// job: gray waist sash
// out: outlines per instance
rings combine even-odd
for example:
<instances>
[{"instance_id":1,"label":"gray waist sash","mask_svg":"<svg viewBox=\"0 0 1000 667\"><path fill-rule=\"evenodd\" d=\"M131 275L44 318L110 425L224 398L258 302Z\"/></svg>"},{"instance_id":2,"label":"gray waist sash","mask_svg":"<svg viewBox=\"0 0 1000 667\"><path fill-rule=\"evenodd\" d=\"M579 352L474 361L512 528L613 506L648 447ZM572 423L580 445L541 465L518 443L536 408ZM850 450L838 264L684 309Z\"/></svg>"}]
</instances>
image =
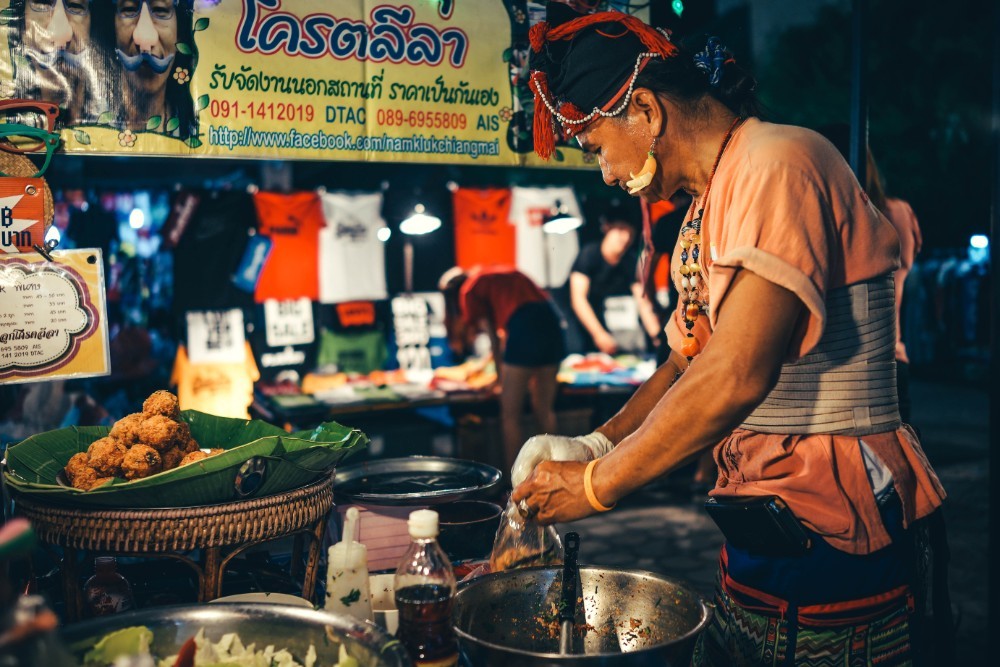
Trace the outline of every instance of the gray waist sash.
<instances>
[{"instance_id":1,"label":"gray waist sash","mask_svg":"<svg viewBox=\"0 0 1000 667\"><path fill-rule=\"evenodd\" d=\"M896 331L893 277L889 275L831 291L826 300L827 322L820 340L811 352L799 360L783 365L778 383L763 402L746 419L740 427L759 432L785 434L834 434L862 436L897 429L901 423L897 403L895 353Z\"/></svg>"}]
</instances>

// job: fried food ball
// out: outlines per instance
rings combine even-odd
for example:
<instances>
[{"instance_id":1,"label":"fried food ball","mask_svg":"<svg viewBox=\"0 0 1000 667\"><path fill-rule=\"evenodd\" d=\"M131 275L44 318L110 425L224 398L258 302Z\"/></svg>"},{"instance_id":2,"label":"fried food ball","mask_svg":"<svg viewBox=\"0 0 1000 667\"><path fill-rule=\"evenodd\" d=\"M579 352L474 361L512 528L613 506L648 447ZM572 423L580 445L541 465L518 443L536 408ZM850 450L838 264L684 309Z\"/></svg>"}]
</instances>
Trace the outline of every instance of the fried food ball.
<instances>
[{"instance_id":1,"label":"fried food ball","mask_svg":"<svg viewBox=\"0 0 1000 667\"><path fill-rule=\"evenodd\" d=\"M121 465L127 451L127 447L119 441L107 436L93 442L88 449L89 465L103 476L116 476L120 471Z\"/></svg>"},{"instance_id":2,"label":"fried food ball","mask_svg":"<svg viewBox=\"0 0 1000 667\"><path fill-rule=\"evenodd\" d=\"M180 447L172 447L160 453L163 465L163 470L169 470L177 467L186 454Z\"/></svg>"},{"instance_id":3,"label":"fried food ball","mask_svg":"<svg viewBox=\"0 0 1000 667\"><path fill-rule=\"evenodd\" d=\"M88 490L93 487L93 483L101 476L92 468L88 466L84 466L76 469L75 473L71 481L72 487L84 490Z\"/></svg>"},{"instance_id":4,"label":"fried food ball","mask_svg":"<svg viewBox=\"0 0 1000 667\"><path fill-rule=\"evenodd\" d=\"M180 413L178 398L171 392L164 390L159 390L152 393L143 403L143 412L147 417L157 415L161 415L175 420L179 419Z\"/></svg>"},{"instance_id":5,"label":"fried food ball","mask_svg":"<svg viewBox=\"0 0 1000 667\"><path fill-rule=\"evenodd\" d=\"M88 491L96 488L108 482L113 481L114 477L97 477L90 482L88 487L78 487Z\"/></svg>"},{"instance_id":6,"label":"fried food ball","mask_svg":"<svg viewBox=\"0 0 1000 667\"><path fill-rule=\"evenodd\" d=\"M139 427L146 417L140 413L133 413L117 421L112 428L109 437L118 440L127 447L139 442L139 435L138 431Z\"/></svg>"},{"instance_id":7,"label":"fried food ball","mask_svg":"<svg viewBox=\"0 0 1000 667\"><path fill-rule=\"evenodd\" d=\"M197 450L186 454L181 460L179 465L183 466L203 459L208 458L209 454L199 450Z\"/></svg>"},{"instance_id":8,"label":"fried food ball","mask_svg":"<svg viewBox=\"0 0 1000 667\"><path fill-rule=\"evenodd\" d=\"M160 472L163 466L162 458L157 450L147 444L136 444L127 451L122 464L122 471L125 478L130 480L144 478Z\"/></svg>"},{"instance_id":9,"label":"fried food ball","mask_svg":"<svg viewBox=\"0 0 1000 667\"><path fill-rule=\"evenodd\" d=\"M80 471L86 468L89 468L89 455L85 452L80 452L71 457L64 468L67 479L72 484L74 479Z\"/></svg>"},{"instance_id":10,"label":"fried food ball","mask_svg":"<svg viewBox=\"0 0 1000 667\"><path fill-rule=\"evenodd\" d=\"M200 444L193 438L189 438L183 447L184 453L192 453L200 450Z\"/></svg>"},{"instance_id":11,"label":"fried food ball","mask_svg":"<svg viewBox=\"0 0 1000 667\"><path fill-rule=\"evenodd\" d=\"M179 423L163 415L154 415L145 419L139 426L139 442L152 447L161 452L165 451L184 441L181 437L182 428Z\"/></svg>"}]
</instances>

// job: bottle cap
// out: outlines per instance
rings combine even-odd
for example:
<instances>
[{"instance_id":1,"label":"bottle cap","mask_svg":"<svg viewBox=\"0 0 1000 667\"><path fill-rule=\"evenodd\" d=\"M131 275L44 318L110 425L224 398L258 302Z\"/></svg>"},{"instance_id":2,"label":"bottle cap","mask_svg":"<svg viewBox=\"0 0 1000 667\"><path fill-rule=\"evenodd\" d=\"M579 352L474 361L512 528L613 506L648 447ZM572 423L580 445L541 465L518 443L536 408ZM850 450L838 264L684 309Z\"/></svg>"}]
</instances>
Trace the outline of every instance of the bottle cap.
<instances>
[{"instance_id":1,"label":"bottle cap","mask_svg":"<svg viewBox=\"0 0 1000 667\"><path fill-rule=\"evenodd\" d=\"M420 539L436 538L438 534L438 527L439 517L436 511L425 509L410 512L408 523L408 529L411 538Z\"/></svg>"}]
</instances>

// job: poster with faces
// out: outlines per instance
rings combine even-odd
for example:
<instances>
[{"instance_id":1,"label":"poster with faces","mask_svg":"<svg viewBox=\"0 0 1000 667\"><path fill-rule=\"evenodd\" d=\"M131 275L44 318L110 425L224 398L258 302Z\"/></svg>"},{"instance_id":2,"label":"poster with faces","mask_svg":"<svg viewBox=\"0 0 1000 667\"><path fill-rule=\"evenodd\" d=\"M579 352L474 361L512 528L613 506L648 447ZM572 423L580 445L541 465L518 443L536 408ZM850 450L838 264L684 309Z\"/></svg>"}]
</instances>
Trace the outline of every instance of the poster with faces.
<instances>
[{"instance_id":1,"label":"poster with faces","mask_svg":"<svg viewBox=\"0 0 1000 667\"><path fill-rule=\"evenodd\" d=\"M191 364L216 363L242 363L246 357L244 318L242 309L232 309L224 311L189 311L186 315L188 350L188 357Z\"/></svg>"}]
</instances>

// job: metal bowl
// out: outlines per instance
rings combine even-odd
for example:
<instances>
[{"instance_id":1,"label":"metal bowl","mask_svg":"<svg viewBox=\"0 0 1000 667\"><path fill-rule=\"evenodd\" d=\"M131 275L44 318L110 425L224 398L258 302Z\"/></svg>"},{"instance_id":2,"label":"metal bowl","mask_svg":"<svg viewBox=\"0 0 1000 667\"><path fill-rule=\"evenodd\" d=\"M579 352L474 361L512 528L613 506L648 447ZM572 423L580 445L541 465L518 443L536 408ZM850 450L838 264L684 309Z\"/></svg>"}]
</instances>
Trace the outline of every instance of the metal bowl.
<instances>
[{"instance_id":1,"label":"metal bowl","mask_svg":"<svg viewBox=\"0 0 1000 667\"><path fill-rule=\"evenodd\" d=\"M561 590L561 568L537 567L486 575L461 585L455 597L453 621L464 652L472 665L502 665L512 667L550 665L627 666L676 666L689 664L695 640L708 624L712 613L701 596L679 581L652 572L580 566L581 588L571 655L559 655L559 621L552 621Z\"/></svg>"},{"instance_id":2,"label":"metal bowl","mask_svg":"<svg viewBox=\"0 0 1000 667\"><path fill-rule=\"evenodd\" d=\"M67 626L62 631L62 637L78 660L98 641L108 633L128 627L144 625L155 634L151 650L157 659L175 655L183 644L201 628L205 628L207 637L216 642L224 633L237 632L245 644L256 643L259 648L272 643L276 648L286 648L301 660L311 644L316 648L319 664L334 664L338 661L339 645L344 643L349 654L357 659L362 667L410 667L411 663L402 645L374 625L336 614L301 607L272 604L219 604L193 606L166 606L110 616Z\"/></svg>"}]
</instances>

